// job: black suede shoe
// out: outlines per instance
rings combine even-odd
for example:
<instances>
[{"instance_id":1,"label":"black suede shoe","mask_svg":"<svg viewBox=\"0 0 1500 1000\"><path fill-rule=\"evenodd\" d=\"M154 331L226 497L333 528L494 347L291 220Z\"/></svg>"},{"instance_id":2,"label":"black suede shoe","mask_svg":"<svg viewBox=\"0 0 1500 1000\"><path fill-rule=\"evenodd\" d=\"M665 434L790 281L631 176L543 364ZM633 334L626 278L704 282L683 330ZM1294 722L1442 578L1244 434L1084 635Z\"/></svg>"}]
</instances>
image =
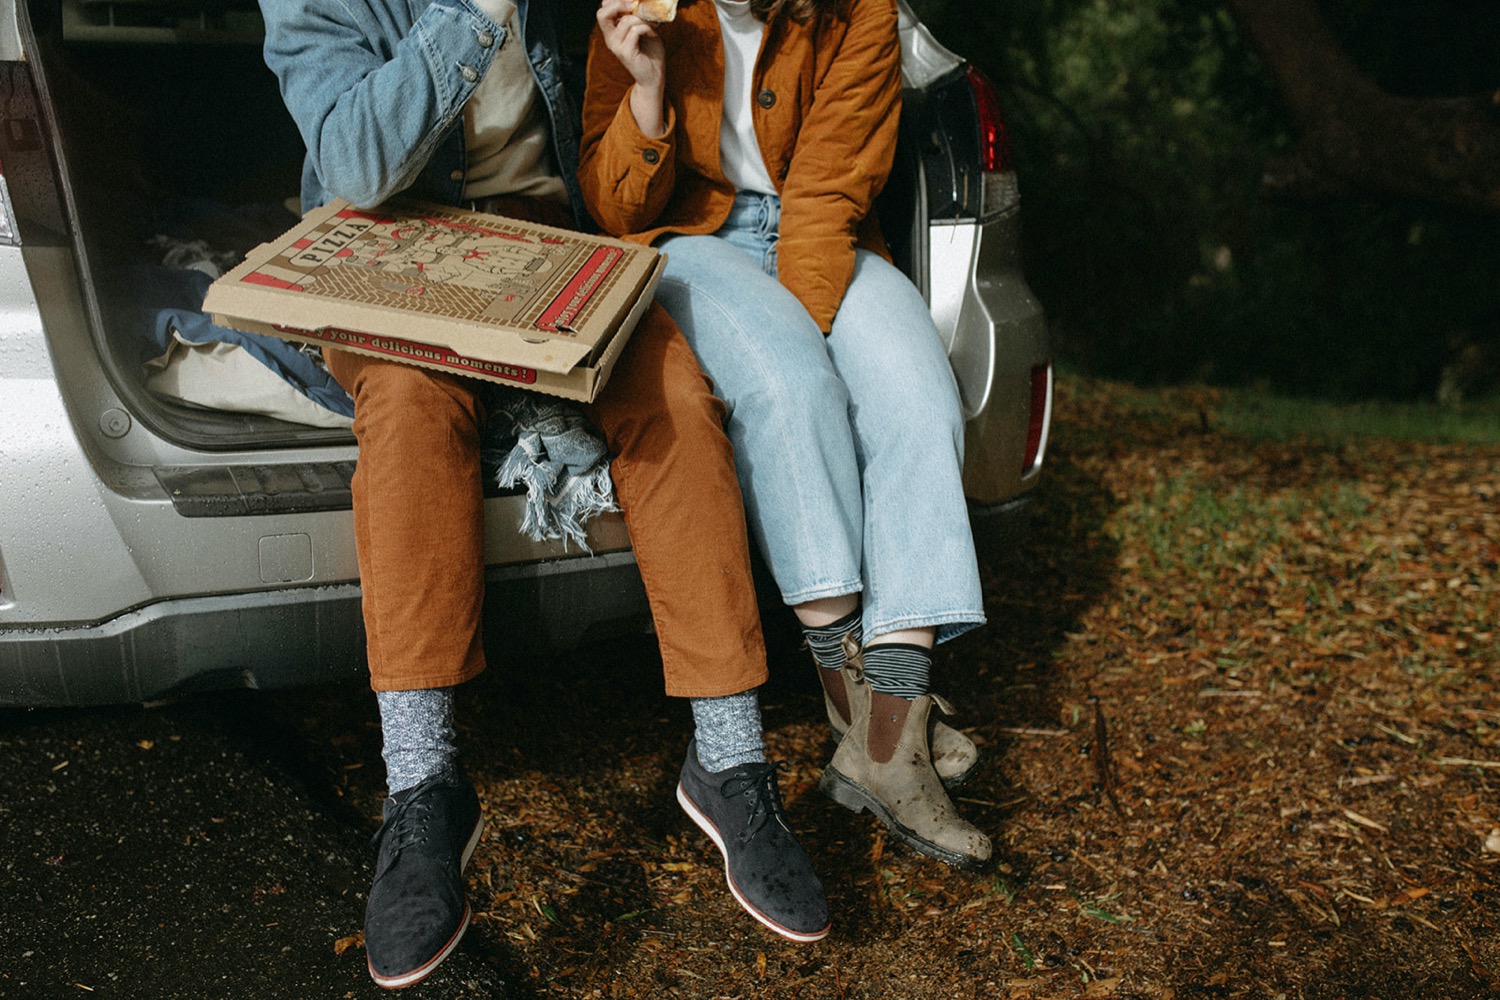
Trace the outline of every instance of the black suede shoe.
<instances>
[{"instance_id":1,"label":"black suede shoe","mask_svg":"<svg viewBox=\"0 0 1500 1000\"><path fill-rule=\"evenodd\" d=\"M719 772L709 772L699 763L694 740L688 749L676 795L685 811L713 841L724 857L727 883L741 906L765 926L791 940L806 943L823 939L831 929L828 909L821 883L788 825L776 782L777 771L786 765L759 763L743 765Z\"/></svg>"},{"instance_id":2,"label":"black suede shoe","mask_svg":"<svg viewBox=\"0 0 1500 1000\"><path fill-rule=\"evenodd\" d=\"M376 870L365 913L365 943L370 974L378 985L391 989L408 986L426 977L454 951L469 924L471 914L461 874L481 836L483 821L476 793L465 777L432 777L385 800L383 824L371 842L380 847Z\"/></svg>"}]
</instances>

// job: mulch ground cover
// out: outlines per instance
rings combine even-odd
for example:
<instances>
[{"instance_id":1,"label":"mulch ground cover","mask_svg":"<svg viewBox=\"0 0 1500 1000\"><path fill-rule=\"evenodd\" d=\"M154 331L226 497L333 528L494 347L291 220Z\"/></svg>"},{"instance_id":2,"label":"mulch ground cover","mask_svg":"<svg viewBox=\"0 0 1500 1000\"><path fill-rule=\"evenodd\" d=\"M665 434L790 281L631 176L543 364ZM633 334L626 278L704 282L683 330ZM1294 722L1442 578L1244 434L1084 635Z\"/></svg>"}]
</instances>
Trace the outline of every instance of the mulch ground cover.
<instances>
[{"instance_id":1,"label":"mulch ground cover","mask_svg":"<svg viewBox=\"0 0 1500 1000\"><path fill-rule=\"evenodd\" d=\"M1500 699L1496 693L1500 448L1366 439L1253 441L1220 429L1218 397L1209 390L1150 391L1074 378L1060 384L1050 457L1032 521L1017 537L989 538L983 563L990 624L941 648L934 682L988 758L981 774L957 793L961 809L995 840L996 865L982 874L947 868L887 839L878 823L829 803L815 788L829 750L814 670L780 617L770 615L774 678L762 694L771 752L790 766L781 783L791 817L825 882L836 923L829 939L808 947L780 941L741 912L725 889L718 854L675 805L673 788L690 727L686 706L663 696L649 638L581 649L563 658L497 661L462 702L465 758L481 789L490 825L469 870L476 921L464 949L502 970L518 995L590 998L1200 998L1500 998ZM341 794L374 824L381 792L377 732L368 713L361 728L323 733ZM335 947L363 965L356 920ZM440 975L421 989L446 997L464 990Z\"/></svg>"}]
</instances>

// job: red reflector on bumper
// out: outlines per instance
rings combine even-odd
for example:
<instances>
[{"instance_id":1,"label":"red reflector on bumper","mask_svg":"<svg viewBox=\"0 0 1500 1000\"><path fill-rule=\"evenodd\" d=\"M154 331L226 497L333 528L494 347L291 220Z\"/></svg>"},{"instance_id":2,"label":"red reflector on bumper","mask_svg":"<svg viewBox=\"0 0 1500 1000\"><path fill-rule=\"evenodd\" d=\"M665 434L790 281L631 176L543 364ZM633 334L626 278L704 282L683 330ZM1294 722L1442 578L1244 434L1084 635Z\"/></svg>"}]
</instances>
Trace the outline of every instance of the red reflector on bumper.
<instances>
[{"instance_id":1,"label":"red reflector on bumper","mask_svg":"<svg viewBox=\"0 0 1500 1000\"><path fill-rule=\"evenodd\" d=\"M1033 366L1030 378L1030 407L1026 445L1022 471L1023 475L1029 475L1039 467L1044 456L1046 441L1050 424L1052 388L1052 369L1050 364Z\"/></svg>"}]
</instances>

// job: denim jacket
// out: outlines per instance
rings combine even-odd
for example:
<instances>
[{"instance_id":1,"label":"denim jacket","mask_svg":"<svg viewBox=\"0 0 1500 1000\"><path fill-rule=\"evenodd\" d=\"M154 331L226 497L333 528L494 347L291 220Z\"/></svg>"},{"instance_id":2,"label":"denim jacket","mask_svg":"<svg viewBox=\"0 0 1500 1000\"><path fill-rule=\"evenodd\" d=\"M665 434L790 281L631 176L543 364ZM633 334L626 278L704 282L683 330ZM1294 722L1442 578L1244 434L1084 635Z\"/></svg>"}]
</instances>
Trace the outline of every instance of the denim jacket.
<instances>
[{"instance_id":1,"label":"denim jacket","mask_svg":"<svg viewBox=\"0 0 1500 1000\"><path fill-rule=\"evenodd\" d=\"M577 221L587 220L576 180L579 126L574 102L567 93L552 0L517 0L521 39L486 17L470 0L260 0L266 26L265 61L279 80L282 97L306 144L301 200L304 211L340 196L360 207L371 207L401 192L449 205L460 202L466 161L462 110L499 48L507 44L523 44L550 118L553 151Z\"/></svg>"}]
</instances>

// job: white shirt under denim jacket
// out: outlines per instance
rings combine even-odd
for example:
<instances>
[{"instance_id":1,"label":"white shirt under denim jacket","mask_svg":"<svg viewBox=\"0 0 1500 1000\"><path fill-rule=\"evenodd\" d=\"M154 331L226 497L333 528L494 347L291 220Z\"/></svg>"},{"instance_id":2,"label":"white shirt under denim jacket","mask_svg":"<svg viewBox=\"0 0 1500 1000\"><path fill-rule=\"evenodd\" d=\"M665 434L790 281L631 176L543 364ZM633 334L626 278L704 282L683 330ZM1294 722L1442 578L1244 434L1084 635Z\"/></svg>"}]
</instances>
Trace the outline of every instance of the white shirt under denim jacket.
<instances>
[{"instance_id":1,"label":"white shirt under denim jacket","mask_svg":"<svg viewBox=\"0 0 1500 1000\"><path fill-rule=\"evenodd\" d=\"M473 0L261 0L266 27L265 61L280 81L282 96L308 148L301 181L303 211L339 197L369 208L401 192L447 204L461 204L466 178L466 147L463 109L504 46L522 44L549 120L552 151L578 225L588 220L576 182L579 130L576 106L567 90L552 0L517 0L513 24L521 25L520 38L487 16Z\"/></svg>"}]
</instances>

